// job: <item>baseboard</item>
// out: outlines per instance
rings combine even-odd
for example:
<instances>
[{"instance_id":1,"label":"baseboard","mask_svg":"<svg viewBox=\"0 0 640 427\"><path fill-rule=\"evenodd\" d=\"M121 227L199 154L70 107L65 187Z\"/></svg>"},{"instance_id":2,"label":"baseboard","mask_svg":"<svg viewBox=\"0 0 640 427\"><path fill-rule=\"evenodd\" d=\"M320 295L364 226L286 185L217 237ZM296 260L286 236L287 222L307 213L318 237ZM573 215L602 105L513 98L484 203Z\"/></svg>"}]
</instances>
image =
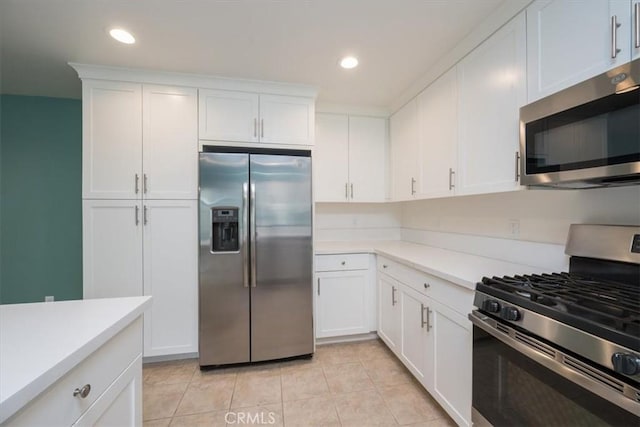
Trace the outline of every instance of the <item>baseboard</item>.
<instances>
[{"instance_id":1,"label":"baseboard","mask_svg":"<svg viewBox=\"0 0 640 427\"><path fill-rule=\"evenodd\" d=\"M369 332L371 333L352 335L335 337L319 338L316 339L316 345L319 346L329 344L343 343L364 341L378 339L378 335L375 331Z\"/></svg>"},{"instance_id":2,"label":"baseboard","mask_svg":"<svg viewBox=\"0 0 640 427\"><path fill-rule=\"evenodd\" d=\"M160 362L180 360L189 359L197 359L199 355L196 353L182 353L180 354L176 354L156 356L143 357L143 364Z\"/></svg>"}]
</instances>

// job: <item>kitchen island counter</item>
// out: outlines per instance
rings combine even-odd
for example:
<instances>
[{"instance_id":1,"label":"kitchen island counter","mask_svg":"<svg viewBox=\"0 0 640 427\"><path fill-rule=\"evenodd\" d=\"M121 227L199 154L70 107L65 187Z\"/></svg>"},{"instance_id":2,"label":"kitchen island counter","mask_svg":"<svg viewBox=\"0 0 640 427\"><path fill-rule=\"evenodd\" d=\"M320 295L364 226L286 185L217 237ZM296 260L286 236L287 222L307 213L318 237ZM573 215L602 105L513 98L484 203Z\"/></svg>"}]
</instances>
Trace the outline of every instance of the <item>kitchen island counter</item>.
<instances>
[{"instance_id":1,"label":"kitchen island counter","mask_svg":"<svg viewBox=\"0 0 640 427\"><path fill-rule=\"evenodd\" d=\"M13 304L0 306L0 424L6 420L28 404L49 387L69 372L81 362L137 319L151 303L151 297L127 297L54 302L47 303Z\"/></svg>"}]
</instances>

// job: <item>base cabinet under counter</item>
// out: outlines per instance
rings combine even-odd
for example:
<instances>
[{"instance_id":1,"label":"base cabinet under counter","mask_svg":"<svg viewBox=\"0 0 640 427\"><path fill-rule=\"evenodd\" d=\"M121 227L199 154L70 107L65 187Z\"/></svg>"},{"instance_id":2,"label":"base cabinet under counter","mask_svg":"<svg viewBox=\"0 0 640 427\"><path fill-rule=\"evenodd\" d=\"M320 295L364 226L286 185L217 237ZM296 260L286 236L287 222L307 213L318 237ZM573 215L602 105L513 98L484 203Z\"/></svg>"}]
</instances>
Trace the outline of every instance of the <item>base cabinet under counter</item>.
<instances>
[{"instance_id":1,"label":"base cabinet under counter","mask_svg":"<svg viewBox=\"0 0 640 427\"><path fill-rule=\"evenodd\" d=\"M326 338L341 337L368 333L375 330L376 318L374 268L373 256L367 253L343 254L315 255L315 276L314 291L315 313L315 338Z\"/></svg>"},{"instance_id":2,"label":"base cabinet under counter","mask_svg":"<svg viewBox=\"0 0 640 427\"><path fill-rule=\"evenodd\" d=\"M433 397L459 425L471 426L472 387L472 326L465 313L471 312L473 301L473 291L424 273L378 255L377 277L379 304L379 318L378 335Z\"/></svg>"}]
</instances>

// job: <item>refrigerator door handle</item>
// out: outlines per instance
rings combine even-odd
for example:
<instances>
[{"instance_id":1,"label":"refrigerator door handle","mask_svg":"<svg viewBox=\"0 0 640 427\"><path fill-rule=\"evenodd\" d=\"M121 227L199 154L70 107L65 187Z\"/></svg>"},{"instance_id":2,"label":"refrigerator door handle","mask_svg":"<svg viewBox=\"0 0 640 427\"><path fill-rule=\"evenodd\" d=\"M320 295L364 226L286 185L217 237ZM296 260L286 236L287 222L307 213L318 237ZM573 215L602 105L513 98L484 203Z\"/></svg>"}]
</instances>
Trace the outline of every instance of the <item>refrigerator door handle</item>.
<instances>
[{"instance_id":1,"label":"refrigerator door handle","mask_svg":"<svg viewBox=\"0 0 640 427\"><path fill-rule=\"evenodd\" d=\"M256 243L256 193L255 183L250 183L250 245L251 257L250 255L251 263L251 287L257 287L256 256L257 252Z\"/></svg>"},{"instance_id":2,"label":"refrigerator door handle","mask_svg":"<svg viewBox=\"0 0 640 427\"><path fill-rule=\"evenodd\" d=\"M247 239L248 229L247 230L248 220L247 222L248 215L247 211L248 205L248 183L243 183L242 216L242 226L241 247L243 262L243 286L248 289L249 285L249 256L247 248L248 248L248 237Z\"/></svg>"}]
</instances>

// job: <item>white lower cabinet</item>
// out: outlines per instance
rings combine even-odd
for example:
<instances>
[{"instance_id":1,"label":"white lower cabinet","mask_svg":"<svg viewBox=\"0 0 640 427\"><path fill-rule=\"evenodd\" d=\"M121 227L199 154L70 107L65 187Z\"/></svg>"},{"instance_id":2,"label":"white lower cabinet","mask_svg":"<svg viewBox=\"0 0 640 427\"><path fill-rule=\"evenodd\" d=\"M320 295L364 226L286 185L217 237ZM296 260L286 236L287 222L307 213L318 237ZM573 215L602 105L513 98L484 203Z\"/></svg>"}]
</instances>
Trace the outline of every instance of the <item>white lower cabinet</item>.
<instances>
[{"instance_id":1,"label":"white lower cabinet","mask_svg":"<svg viewBox=\"0 0 640 427\"><path fill-rule=\"evenodd\" d=\"M197 200L83 200L83 252L84 260L83 283L84 299L149 295L153 297L152 307L144 316L144 357L177 354L194 353L198 351L197 330Z\"/></svg>"},{"instance_id":2,"label":"white lower cabinet","mask_svg":"<svg viewBox=\"0 0 640 427\"><path fill-rule=\"evenodd\" d=\"M128 427L142 426L142 318L138 318L86 358L80 361L77 366L63 376L3 425L14 427L23 426L111 426Z\"/></svg>"},{"instance_id":3,"label":"white lower cabinet","mask_svg":"<svg viewBox=\"0 0 640 427\"><path fill-rule=\"evenodd\" d=\"M471 426L472 344L472 323L465 317L472 307L473 291L378 256L379 327L378 335L458 425Z\"/></svg>"},{"instance_id":4,"label":"white lower cabinet","mask_svg":"<svg viewBox=\"0 0 640 427\"><path fill-rule=\"evenodd\" d=\"M398 298L399 284L394 280L383 274L378 274L378 293L379 308L378 317L379 321L378 326L378 335L387 345L391 349L396 353L400 347L401 317L400 307Z\"/></svg>"},{"instance_id":5,"label":"white lower cabinet","mask_svg":"<svg viewBox=\"0 0 640 427\"><path fill-rule=\"evenodd\" d=\"M370 254L347 254L343 255L316 255L316 262L315 303L316 321L316 338L327 338L368 333L376 328L372 326L372 319L375 315L375 304L372 299L373 288L369 266L370 262Z\"/></svg>"}]
</instances>

